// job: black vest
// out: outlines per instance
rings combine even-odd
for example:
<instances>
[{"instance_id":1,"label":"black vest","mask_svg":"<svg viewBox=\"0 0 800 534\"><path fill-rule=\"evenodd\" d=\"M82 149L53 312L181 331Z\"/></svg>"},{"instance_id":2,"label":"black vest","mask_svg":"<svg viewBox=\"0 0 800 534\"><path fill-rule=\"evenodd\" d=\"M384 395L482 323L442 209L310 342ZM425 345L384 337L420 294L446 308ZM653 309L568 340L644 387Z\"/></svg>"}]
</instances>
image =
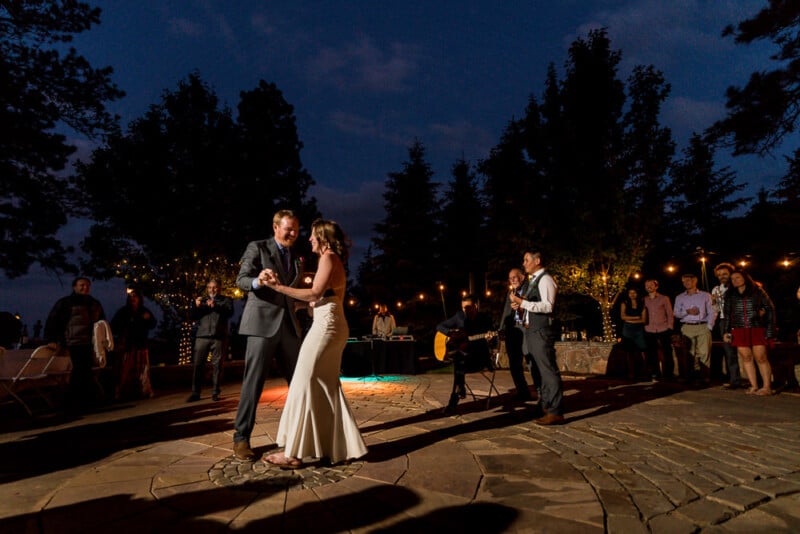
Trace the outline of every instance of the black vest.
<instances>
[{"instance_id":1,"label":"black vest","mask_svg":"<svg viewBox=\"0 0 800 534\"><path fill-rule=\"evenodd\" d=\"M527 315L528 328L534 331L538 331L550 327L552 320L552 313L542 313L528 312ZM539 290L539 283L541 279L546 273L546 270L534 278L528 286L526 296L526 300L534 302L541 302L541 296Z\"/></svg>"}]
</instances>

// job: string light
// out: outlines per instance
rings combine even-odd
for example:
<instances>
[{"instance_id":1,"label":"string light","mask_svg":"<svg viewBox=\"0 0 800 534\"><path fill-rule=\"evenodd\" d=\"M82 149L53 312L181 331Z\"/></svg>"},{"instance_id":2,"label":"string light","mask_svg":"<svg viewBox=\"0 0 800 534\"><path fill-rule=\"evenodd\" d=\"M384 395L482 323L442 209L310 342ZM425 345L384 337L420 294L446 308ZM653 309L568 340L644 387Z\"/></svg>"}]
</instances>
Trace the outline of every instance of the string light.
<instances>
[{"instance_id":1,"label":"string light","mask_svg":"<svg viewBox=\"0 0 800 534\"><path fill-rule=\"evenodd\" d=\"M199 295L204 294L207 281L211 278L220 279L220 293L233 298L240 298L244 295L236 286L236 278L238 271L238 265L220 256L202 259L197 253L193 253L190 257L176 258L161 265L153 265L128 259L124 259L115 265L116 275L124 280L128 287L137 287L160 307L166 316L180 322L178 363L183 364L192 362L192 330L194 321L189 318L188 313L192 302Z\"/></svg>"}]
</instances>

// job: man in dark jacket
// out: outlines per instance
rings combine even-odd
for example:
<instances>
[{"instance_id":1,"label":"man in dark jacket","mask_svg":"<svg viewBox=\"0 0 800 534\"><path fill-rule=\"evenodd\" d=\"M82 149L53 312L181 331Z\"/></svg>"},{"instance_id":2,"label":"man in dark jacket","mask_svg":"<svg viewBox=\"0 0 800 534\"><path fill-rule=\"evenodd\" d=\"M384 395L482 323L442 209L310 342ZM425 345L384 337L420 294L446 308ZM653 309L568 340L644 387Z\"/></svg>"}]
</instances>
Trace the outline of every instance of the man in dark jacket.
<instances>
[{"instance_id":1,"label":"man in dark jacket","mask_svg":"<svg viewBox=\"0 0 800 534\"><path fill-rule=\"evenodd\" d=\"M105 313L99 301L89 295L91 282L87 277L77 277L72 284L73 293L60 299L56 302L48 315L44 329L45 342L53 349L66 348L69 352L72 364L69 392L67 401L69 410L85 410L95 403L99 392L94 380L92 368L94 359L93 338L94 325L98 321L105 319Z\"/></svg>"},{"instance_id":2,"label":"man in dark jacket","mask_svg":"<svg viewBox=\"0 0 800 534\"><path fill-rule=\"evenodd\" d=\"M525 361L523 315L520 310L512 309L511 295L522 296L527 290L526 278L521 269L514 267L509 272L509 281L511 289L505 301L504 309L501 316L501 327L505 335L505 346L509 362L509 368L516 390L513 400L519 402L524 402L532 400L528 384L523 369L528 366Z\"/></svg>"},{"instance_id":3,"label":"man in dark jacket","mask_svg":"<svg viewBox=\"0 0 800 534\"><path fill-rule=\"evenodd\" d=\"M227 352L228 332L228 322L233 313L233 300L219 293L220 285L219 280L211 278L207 286L207 297L198 297L193 303L191 314L192 318L198 321L194 344L192 392L187 402L199 401L208 354L211 353L212 371L212 400L216 401L220 400L220 385L222 366L222 362Z\"/></svg>"}]
</instances>

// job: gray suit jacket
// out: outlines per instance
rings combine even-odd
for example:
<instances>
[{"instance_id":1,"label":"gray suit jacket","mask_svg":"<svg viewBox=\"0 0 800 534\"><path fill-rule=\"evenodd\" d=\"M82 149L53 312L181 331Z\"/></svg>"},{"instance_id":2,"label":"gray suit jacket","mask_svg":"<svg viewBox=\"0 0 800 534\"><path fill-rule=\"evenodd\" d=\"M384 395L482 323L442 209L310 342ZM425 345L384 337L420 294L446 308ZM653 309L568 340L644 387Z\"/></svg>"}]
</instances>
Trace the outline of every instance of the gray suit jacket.
<instances>
[{"instance_id":1,"label":"gray suit jacket","mask_svg":"<svg viewBox=\"0 0 800 534\"><path fill-rule=\"evenodd\" d=\"M287 275L283 267L278 246L273 237L265 240L253 241L248 244L241 260L241 265L237 280L237 286L243 291L247 292L247 298L239 327L238 333L247 336L272 337L278 333L282 321L289 321L300 337L301 330L294 309L294 300L267 287L252 288L253 280L257 278L262 269L269 268L278 273L281 284L295 286L300 277L297 261L293 280L287 280Z\"/></svg>"}]
</instances>

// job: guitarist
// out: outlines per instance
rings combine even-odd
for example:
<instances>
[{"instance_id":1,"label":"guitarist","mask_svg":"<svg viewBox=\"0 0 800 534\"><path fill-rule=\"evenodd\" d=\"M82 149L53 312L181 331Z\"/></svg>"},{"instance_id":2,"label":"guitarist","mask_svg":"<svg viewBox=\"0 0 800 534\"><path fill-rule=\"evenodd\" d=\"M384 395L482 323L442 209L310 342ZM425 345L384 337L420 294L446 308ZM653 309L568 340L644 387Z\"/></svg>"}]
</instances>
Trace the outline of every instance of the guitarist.
<instances>
[{"instance_id":1,"label":"guitarist","mask_svg":"<svg viewBox=\"0 0 800 534\"><path fill-rule=\"evenodd\" d=\"M454 377L453 389L445 413L449 414L454 413L460 398L466 398L465 376L466 372L476 372L485 368L492 369L493 365L491 360L488 341L492 336L493 327L491 319L485 313L479 312L477 298L473 295L465 295L461 301L461 310L451 317L437 325L436 330L449 337L448 348L453 361ZM467 338L480 334L486 334L485 337L471 341Z\"/></svg>"}]
</instances>

